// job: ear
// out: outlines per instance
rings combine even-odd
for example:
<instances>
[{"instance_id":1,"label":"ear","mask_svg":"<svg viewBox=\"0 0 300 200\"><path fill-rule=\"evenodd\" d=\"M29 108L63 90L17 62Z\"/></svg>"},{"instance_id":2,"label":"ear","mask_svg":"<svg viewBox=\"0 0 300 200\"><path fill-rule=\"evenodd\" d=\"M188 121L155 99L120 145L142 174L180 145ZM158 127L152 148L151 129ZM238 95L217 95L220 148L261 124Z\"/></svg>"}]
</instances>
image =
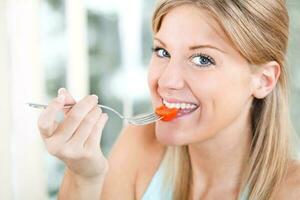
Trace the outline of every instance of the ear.
<instances>
[{"instance_id":1,"label":"ear","mask_svg":"<svg viewBox=\"0 0 300 200\"><path fill-rule=\"evenodd\" d=\"M267 96L274 88L275 87L281 73L281 68L278 62L274 61L272 61L265 64L259 66L259 68L254 74L254 81L253 96L259 99L261 99Z\"/></svg>"}]
</instances>

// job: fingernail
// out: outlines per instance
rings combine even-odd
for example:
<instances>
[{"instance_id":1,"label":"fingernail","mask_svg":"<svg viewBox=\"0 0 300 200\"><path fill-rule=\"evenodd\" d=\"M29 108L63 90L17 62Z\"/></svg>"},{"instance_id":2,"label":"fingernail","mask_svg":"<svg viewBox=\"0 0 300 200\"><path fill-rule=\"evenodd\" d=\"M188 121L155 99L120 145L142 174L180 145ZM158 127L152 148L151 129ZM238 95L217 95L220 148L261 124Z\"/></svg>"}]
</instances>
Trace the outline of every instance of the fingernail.
<instances>
[{"instance_id":1,"label":"fingernail","mask_svg":"<svg viewBox=\"0 0 300 200\"><path fill-rule=\"evenodd\" d=\"M92 95L91 96L95 97L98 101L98 96L94 94Z\"/></svg>"},{"instance_id":2,"label":"fingernail","mask_svg":"<svg viewBox=\"0 0 300 200\"><path fill-rule=\"evenodd\" d=\"M63 103L65 99L65 96L60 94L57 98L57 101L61 103Z\"/></svg>"},{"instance_id":3,"label":"fingernail","mask_svg":"<svg viewBox=\"0 0 300 200\"><path fill-rule=\"evenodd\" d=\"M61 88L58 90L58 94L61 94L67 91L66 90L65 88Z\"/></svg>"},{"instance_id":4,"label":"fingernail","mask_svg":"<svg viewBox=\"0 0 300 200\"><path fill-rule=\"evenodd\" d=\"M107 113L102 113L102 117L106 120L104 121L107 121L109 117L108 117Z\"/></svg>"}]
</instances>

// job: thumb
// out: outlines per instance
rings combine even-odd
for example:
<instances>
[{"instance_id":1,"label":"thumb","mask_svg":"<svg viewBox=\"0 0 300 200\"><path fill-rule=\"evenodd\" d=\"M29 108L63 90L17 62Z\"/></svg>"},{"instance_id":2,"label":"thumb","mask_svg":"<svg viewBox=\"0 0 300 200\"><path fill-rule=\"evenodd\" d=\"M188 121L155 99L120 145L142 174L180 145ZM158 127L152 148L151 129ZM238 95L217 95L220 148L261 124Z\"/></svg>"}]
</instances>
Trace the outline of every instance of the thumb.
<instances>
[{"instance_id":1,"label":"thumb","mask_svg":"<svg viewBox=\"0 0 300 200\"><path fill-rule=\"evenodd\" d=\"M58 95L62 95L65 96L65 100L64 105L69 104L76 104L76 101L71 95L65 88L60 88L58 91ZM65 108L64 111L64 116L67 116L69 112L72 109L70 108Z\"/></svg>"},{"instance_id":2,"label":"thumb","mask_svg":"<svg viewBox=\"0 0 300 200\"><path fill-rule=\"evenodd\" d=\"M58 91L58 95L64 95L65 97L65 104L76 104L76 101L71 95L65 88L60 88Z\"/></svg>"}]
</instances>

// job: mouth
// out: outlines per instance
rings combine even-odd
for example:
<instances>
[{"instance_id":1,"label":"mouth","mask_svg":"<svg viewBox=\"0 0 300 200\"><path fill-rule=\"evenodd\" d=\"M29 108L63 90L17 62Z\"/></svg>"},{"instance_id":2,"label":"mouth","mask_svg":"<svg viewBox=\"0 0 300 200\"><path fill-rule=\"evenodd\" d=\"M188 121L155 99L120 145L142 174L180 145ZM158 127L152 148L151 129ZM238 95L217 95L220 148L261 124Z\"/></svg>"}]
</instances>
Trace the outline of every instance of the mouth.
<instances>
[{"instance_id":1,"label":"mouth","mask_svg":"<svg viewBox=\"0 0 300 200\"><path fill-rule=\"evenodd\" d=\"M199 108L199 105L195 104L196 103L184 102L173 100L169 100L163 99L162 101L163 105L164 105L169 108L174 108L178 109L178 112L176 118L191 114L193 112Z\"/></svg>"}]
</instances>

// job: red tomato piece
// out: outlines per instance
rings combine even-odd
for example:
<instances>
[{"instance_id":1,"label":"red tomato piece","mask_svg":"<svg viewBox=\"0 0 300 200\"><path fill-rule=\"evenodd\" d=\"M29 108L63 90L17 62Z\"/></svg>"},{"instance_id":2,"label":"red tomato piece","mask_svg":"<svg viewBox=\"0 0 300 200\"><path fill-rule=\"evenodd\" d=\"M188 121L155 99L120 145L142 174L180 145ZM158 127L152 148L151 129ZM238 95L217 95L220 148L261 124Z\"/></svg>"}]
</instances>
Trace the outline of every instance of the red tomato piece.
<instances>
[{"instance_id":1,"label":"red tomato piece","mask_svg":"<svg viewBox=\"0 0 300 200\"><path fill-rule=\"evenodd\" d=\"M170 121L176 117L178 112L178 109L176 108L169 108L164 105L161 106L157 108L156 107L155 113L158 115L164 117L160 120L165 121Z\"/></svg>"}]
</instances>

